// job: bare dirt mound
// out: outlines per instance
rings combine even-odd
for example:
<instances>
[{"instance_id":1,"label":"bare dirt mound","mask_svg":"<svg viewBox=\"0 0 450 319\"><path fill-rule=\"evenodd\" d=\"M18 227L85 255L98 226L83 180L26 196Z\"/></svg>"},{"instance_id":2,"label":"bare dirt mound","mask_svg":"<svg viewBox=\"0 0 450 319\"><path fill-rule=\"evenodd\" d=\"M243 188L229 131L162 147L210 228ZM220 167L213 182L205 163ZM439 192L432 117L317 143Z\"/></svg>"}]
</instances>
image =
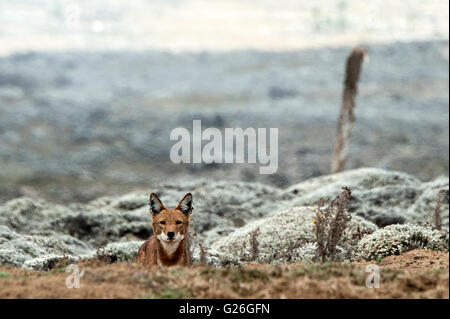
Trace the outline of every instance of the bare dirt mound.
<instances>
[{"instance_id":1,"label":"bare dirt mound","mask_svg":"<svg viewBox=\"0 0 450 319\"><path fill-rule=\"evenodd\" d=\"M376 265L383 269L396 269L412 273L420 273L428 270L445 269L449 270L449 256L448 252L443 252L419 249L415 249L404 253L398 256L388 256ZM371 262L365 262L363 263L356 263L360 265L367 265Z\"/></svg>"},{"instance_id":2,"label":"bare dirt mound","mask_svg":"<svg viewBox=\"0 0 450 319\"><path fill-rule=\"evenodd\" d=\"M65 266L57 267L50 272L28 271L11 267L0 266L0 298L449 298L448 253L422 250L414 250L398 256L390 256L378 263L380 270L380 288L366 288L365 284L368 273L364 272L367 263L343 264L334 263L318 264L262 265L249 264L236 268L220 268L198 265L187 269L183 268L147 269L133 263L121 263L107 264L97 260L79 262L80 269L84 273L80 280L80 288L67 289L66 284L67 275Z\"/></svg>"}]
</instances>

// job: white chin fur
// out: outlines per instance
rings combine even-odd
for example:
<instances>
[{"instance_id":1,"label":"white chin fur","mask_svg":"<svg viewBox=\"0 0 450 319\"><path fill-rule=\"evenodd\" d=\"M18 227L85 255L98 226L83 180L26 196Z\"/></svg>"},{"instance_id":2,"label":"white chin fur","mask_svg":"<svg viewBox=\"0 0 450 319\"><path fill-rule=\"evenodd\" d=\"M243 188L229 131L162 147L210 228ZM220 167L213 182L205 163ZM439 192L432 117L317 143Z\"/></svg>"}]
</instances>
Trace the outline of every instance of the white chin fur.
<instances>
[{"instance_id":1,"label":"white chin fur","mask_svg":"<svg viewBox=\"0 0 450 319\"><path fill-rule=\"evenodd\" d=\"M180 241L184 239L184 235L183 235L178 232L172 240L170 240L168 236L163 232L161 234L157 235L158 240L160 241L165 251L169 256L173 254L176 250L177 249L180 242Z\"/></svg>"}]
</instances>

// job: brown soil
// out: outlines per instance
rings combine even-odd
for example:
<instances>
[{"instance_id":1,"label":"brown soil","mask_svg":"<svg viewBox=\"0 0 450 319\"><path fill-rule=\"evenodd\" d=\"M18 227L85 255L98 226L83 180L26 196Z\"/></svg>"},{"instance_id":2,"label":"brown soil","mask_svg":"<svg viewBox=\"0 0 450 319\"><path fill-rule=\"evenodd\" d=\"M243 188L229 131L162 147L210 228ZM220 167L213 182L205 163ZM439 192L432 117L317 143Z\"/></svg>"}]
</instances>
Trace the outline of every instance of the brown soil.
<instances>
[{"instance_id":1,"label":"brown soil","mask_svg":"<svg viewBox=\"0 0 450 319\"><path fill-rule=\"evenodd\" d=\"M414 250L410 251L404 253L399 256L390 256L385 258L379 263L377 265L382 268L387 269L396 269L408 271L410 273L419 273L423 272L427 270L442 269L449 269L449 254L447 253L427 250L419 249ZM363 263L359 263L357 264L365 266L371 263L369 262L365 262Z\"/></svg>"},{"instance_id":2,"label":"brown soil","mask_svg":"<svg viewBox=\"0 0 450 319\"><path fill-rule=\"evenodd\" d=\"M335 263L317 264L296 264L275 266L250 264L240 268L217 268L201 265L196 265L190 268L163 268L148 269L134 263L122 263L106 264L97 260L79 262L79 267L84 273L80 280L80 288L67 288L65 282L68 274L65 267L57 267L49 272L28 271L4 266L0 266L0 298L449 298L449 282L448 253L419 250L414 250L398 256L387 257L379 263L381 279L379 289L365 287L366 276L365 267L368 263L342 264Z\"/></svg>"}]
</instances>

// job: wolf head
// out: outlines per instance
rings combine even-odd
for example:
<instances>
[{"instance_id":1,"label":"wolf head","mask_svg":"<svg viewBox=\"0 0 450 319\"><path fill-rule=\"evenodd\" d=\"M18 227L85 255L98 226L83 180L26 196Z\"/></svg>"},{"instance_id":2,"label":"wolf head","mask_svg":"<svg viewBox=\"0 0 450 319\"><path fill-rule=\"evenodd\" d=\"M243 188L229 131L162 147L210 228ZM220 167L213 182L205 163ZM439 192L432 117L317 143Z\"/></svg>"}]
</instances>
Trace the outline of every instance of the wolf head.
<instances>
[{"instance_id":1,"label":"wolf head","mask_svg":"<svg viewBox=\"0 0 450 319\"><path fill-rule=\"evenodd\" d=\"M188 230L190 213L191 214L193 209L192 204L192 194L189 193L184 196L175 209L169 209L165 208L162 202L156 194L152 193L150 196L150 212L152 216L152 225L155 236L163 243L168 244L173 244L178 243L185 238Z\"/></svg>"}]
</instances>

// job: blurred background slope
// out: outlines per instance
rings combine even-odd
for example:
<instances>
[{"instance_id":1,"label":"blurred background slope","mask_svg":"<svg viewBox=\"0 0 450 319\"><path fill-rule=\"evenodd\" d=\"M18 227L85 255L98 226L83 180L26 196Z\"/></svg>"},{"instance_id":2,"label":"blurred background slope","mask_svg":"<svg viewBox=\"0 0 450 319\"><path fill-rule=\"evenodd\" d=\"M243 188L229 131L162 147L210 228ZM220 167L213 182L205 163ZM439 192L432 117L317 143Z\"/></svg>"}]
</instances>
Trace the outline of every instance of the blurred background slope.
<instances>
[{"instance_id":1,"label":"blurred background slope","mask_svg":"<svg viewBox=\"0 0 450 319\"><path fill-rule=\"evenodd\" d=\"M197 177L257 181L284 187L308 178L328 173L340 103L345 60L354 44L369 49L370 63L363 66L348 168L371 166L404 171L425 180L448 173L449 14L448 1L270 1L266 0L230 1L197 1L193 0L137 1L111 0L107 1L5 0L0 4L0 202L22 195L46 197L55 201L86 201L105 194L123 193L134 188L151 188L152 183ZM258 173L258 165L176 165L170 162L170 130L180 126L191 129L192 119L201 119L204 127L279 127L280 162L277 174L265 176Z\"/></svg>"},{"instance_id":2,"label":"blurred background slope","mask_svg":"<svg viewBox=\"0 0 450 319\"><path fill-rule=\"evenodd\" d=\"M360 41L426 40L448 38L448 3L438 0L422 1L418 0L370 1L344 0L321 0L309 1L287 0L132 0L1 0L0 5L0 18L2 22L2 53L33 50L99 50L120 49L127 50L148 49L191 50L198 51L205 50L222 51L247 49L284 50L335 45L345 45Z\"/></svg>"}]
</instances>

